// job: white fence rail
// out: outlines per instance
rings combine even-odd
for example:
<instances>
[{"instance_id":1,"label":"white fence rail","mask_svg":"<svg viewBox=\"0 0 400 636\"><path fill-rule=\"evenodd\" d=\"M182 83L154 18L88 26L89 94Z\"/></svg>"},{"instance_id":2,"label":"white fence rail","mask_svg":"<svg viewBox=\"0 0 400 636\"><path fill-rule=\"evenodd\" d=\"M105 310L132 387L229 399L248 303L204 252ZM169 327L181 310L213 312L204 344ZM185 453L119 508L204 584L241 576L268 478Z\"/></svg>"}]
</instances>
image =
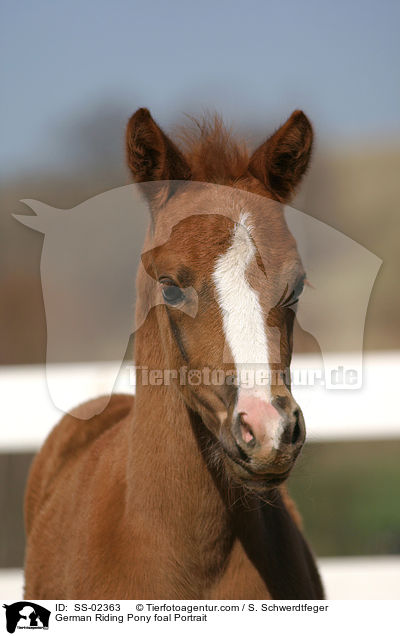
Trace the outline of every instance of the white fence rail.
<instances>
[{"instance_id":1,"label":"white fence rail","mask_svg":"<svg viewBox=\"0 0 400 636\"><path fill-rule=\"evenodd\" d=\"M321 386L293 386L293 392L304 412L309 440L320 441L333 440L398 438L400 434L398 409L393 408L399 388L400 352L386 353L367 353L364 358L363 385L360 389L328 390ZM51 429L63 414L52 402L46 382L46 367L38 364L28 366L0 367L0 381L3 418L0 431L0 452L17 452L37 450ZM90 398L107 392L115 366L113 362L51 365L47 367L47 373L51 373L52 387L57 386L57 393L67 395L68 409ZM114 388L116 392L134 392L132 381L132 367L122 366ZM315 369L321 366L321 360L312 356L298 356L293 362L292 368L303 369ZM352 368L352 354L344 354L340 358L346 368Z\"/></svg>"},{"instance_id":2,"label":"white fence rail","mask_svg":"<svg viewBox=\"0 0 400 636\"><path fill-rule=\"evenodd\" d=\"M396 438L400 437L399 417L394 406L398 391L400 363L400 352L388 353L368 353L364 358L363 387L356 390L326 390L321 386L296 386L293 391L303 410L306 420L309 440L316 441ZM0 452L36 451L56 422L64 414L52 403L46 381L46 368L42 366L19 366L15 367L0 367L0 385L3 416L0 431ZM347 558L330 558L320 559L320 566L329 599L400 599L400 557ZM115 363L96 363L92 364L64 364L51 366L52 387L58 384L57 393L67 395L70 408L81 402L107 392L115 367ZM15 570L0 570L0 599L21 599L22 572ZM115 392L134 392L131 369L125 366L121 370L114 388ZM292 365L300 369L321 367L321 361L311 356L298 356ZM352 368L352 354L346 354L341 357L346 368Z\"/></svg>"},{"instance_id":3,"label":"white fence rail","mask_svg":"<svg viewBox=\"0 0 400 636\"><path fill-rule=\"evenodd\" d=\"M321 558L318 562L326 593L327 599L332 600L400 600L400 557L396 556L388 557L362 557L340 558ZM18 600L22 599L23 575L22 570L0 570L0 599L7 600Z\"/></svg>"}]
</instances>

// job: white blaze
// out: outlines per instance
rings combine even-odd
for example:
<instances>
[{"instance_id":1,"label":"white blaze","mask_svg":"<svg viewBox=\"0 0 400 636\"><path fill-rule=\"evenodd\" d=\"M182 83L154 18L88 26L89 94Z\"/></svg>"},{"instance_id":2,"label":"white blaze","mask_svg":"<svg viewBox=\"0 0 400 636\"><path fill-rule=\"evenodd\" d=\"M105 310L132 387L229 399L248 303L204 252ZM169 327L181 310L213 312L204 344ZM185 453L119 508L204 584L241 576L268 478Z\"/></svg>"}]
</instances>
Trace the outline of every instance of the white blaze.
<instances>
[{"instance_id":1,"label":"white blaze","mask_svg":"<svg viewBox=\"0 0 400 636\"><path fill-rule=\"evenodd\" d=\"M257 292L250 286L246 278L246 270L257 252L246 223L246 215L242 215L234 230L232 243L224 254L217 259L213 277L222 314L225 336L231 350L238 375L240 380L240 370L247 369L254 372L258 369L268 369L268 346L263 313ZM264 396L269 396L269 387L265 386L262 392ZM260 391L252 389L253 394Z\"/></svg>"}]
</instances>

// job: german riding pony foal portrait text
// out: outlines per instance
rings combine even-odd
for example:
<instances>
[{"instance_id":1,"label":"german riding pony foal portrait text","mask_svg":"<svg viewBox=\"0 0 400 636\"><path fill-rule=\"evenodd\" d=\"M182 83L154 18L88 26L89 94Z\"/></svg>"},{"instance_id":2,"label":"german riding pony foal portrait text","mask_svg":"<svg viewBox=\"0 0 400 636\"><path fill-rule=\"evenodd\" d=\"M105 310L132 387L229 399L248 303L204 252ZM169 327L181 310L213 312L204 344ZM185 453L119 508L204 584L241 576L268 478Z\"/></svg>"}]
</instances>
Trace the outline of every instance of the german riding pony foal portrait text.
<instances>
[{"instance_id":1,"label":"german riding pony foal portrait text","mask_svg":"<svg viewBox=\"0 0 400 636\"><path fill-rule=\"evenodd\" d=\"M309 120L298 110L251 155L231 137L218 117L182 131L177 145L158 127L147 109L140 109L130 118L126 138L127 163L148 204L151 218L138 275L134 363L149 372L137 375L136 396L113 395L101 413L102 397L82 405L64 417L48 438L31 468L26 497L27 545L25 575L25 598L43 599L322 599L323 591L314 558L302 534L298 514L285 489L285 483L306 437L302 412L292 396L286 369L290 367L295 310L306 276L294 240L285 222L283 207L292 198L309 164L313 134ZM252 383L244 380L256 371L258 380ZM156 381L148 381L151 370Z\"/></svg>"}]
</instances>

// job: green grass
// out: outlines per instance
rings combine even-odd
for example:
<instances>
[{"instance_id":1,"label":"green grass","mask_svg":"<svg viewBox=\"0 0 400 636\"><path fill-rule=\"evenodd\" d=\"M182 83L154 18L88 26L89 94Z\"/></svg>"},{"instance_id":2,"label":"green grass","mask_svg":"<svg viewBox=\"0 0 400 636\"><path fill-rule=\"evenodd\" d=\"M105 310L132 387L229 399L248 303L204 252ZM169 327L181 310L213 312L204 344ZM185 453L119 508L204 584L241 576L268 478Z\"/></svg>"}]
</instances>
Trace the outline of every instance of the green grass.
<instances>
[{"instance_id":1,"label":"green grass","mask_svg":"<svg viewBox=\"0 0 400 636\"><path fill-rule=\"evenodd\" d=\"M386 441L315 443L307 444L289 481L289 490L296 502L302 515L306 534L317 556L359 555L400 553L400 440Z\"/></svg>"}]
</instances>

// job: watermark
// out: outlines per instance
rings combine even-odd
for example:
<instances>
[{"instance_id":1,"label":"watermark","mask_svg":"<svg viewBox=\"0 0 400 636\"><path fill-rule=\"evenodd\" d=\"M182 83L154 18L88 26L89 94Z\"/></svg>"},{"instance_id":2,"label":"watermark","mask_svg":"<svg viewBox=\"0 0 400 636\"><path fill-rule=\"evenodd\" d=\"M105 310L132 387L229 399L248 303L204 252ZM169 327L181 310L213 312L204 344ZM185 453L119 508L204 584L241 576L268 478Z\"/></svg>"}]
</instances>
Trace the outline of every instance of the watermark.
<instances>
[{"instance_id":1,"label":"watermark","mask_svg":"<svg viewBox=\"0 0 400 636\"><path fill-rule=\"evenodd\" d=\"M168 301L175 303L173 315L187 319L184 329L180 330L176 320L170 326L182 356L190 359L190 351L185 351L185 342L206 333L212 347L220 347L220 364L232 364L230 343L214 342L213 321L226 319L227 311L241 317L240 302L247 313L248 303L240 291L230 293L229 284L242 270L240 245L236 251L237 257L231 260L232 272L224 273L227 298L221 313L210 272L206 281L204 265L195 259L189 269L183 259L179 241L182 236L191 241L191 253L199 247L205 253L218 216L225 219L227 227L237 227L238 211L248 219L247 229L242 234L254 243L254 254L258 267L253 269L251 275L246 293L248 299L261 298L259 290L267 290L260 304L268 343L267 362L282 367L281 353L286 330L278 312L294 310L297 331L310 336L318 343L324 369L293 370L290 374L291 385L322 386L326 389L359 389L362 385L362 364L364 324L373 285L382 261L362 246L335 229L296 209L286 206L280 230L259 240L255 218L268 218L275 203L261 196L222 185L185 182L185 204L172 217L164 219L161 232L153 221L148 232L149 210L141 194L147 184L125 186L102 193L69 210L60 210L34 200L24 201L36 214L15 217L21 222L45 235L41 260L41 278L47 327L47 383L51 399L58 409L69 412L68 387L58 388L55 363L68 358L70 350L79 351L80 360L97 360L99 348L107 342L107 359L115 361L104 391L112 393L131 335L137 337L151 312ZM154 257L161 249L166 257L164 261L188 278L179 289L162 288L152 266ZM235 325L231 315L228 332L241 340L238 350L245 357L238 362L253 365L259 361L259 353L254 357L254 334L244 325ZM288 228L297 245L297 253L288 261L287 250L280 249L281 235ZM294 269L300 258L307 278L300 299ZM221 382L217 372L208 380L207 371L191 371L190 382L195 383L200 373L202 384ZM352 349L352 367L343 368L340 351L349 351L349 341ZM159 377L157 370L150 381L167 385L168 377ZM204 316L206 302L214 306L206 322ZM165 343L166 333L153 333L151 337ZM273 384L281 382L280 375L261 381ZM134 282L137 270L141 281L138 295ZM205 347L203 354L205 368L211 364ZM259 378L250 379L249 383L260 384ZM196 278L203 281L202 287L193 282ZM180 294L186 302L179 302Z\"/></svg>"},{"instance_id":2,"label":"watermark","mask_svg":"<svg viewBox=\"0 0 400 636\"><path fill-rule=\"evenodd\" d=\"M177 369L156 369L145 366L127 365L125 370L129 375L129 385L135 388L138 383L142 386L169 386L175 384L182 386L234 386L249 389L264 387L289 385L294 386L338 386L347 386L351 387L357 385L359 381L357 369L347 368L341 365L329 371L329 378L325 379L325 370L321 368L301 368L295 367L282 370L264 369L232 369L227 371L223 369L213 369L206 367L199 369L192 369L186 366L182 366Z\"/></svg>"}]
</instances>

